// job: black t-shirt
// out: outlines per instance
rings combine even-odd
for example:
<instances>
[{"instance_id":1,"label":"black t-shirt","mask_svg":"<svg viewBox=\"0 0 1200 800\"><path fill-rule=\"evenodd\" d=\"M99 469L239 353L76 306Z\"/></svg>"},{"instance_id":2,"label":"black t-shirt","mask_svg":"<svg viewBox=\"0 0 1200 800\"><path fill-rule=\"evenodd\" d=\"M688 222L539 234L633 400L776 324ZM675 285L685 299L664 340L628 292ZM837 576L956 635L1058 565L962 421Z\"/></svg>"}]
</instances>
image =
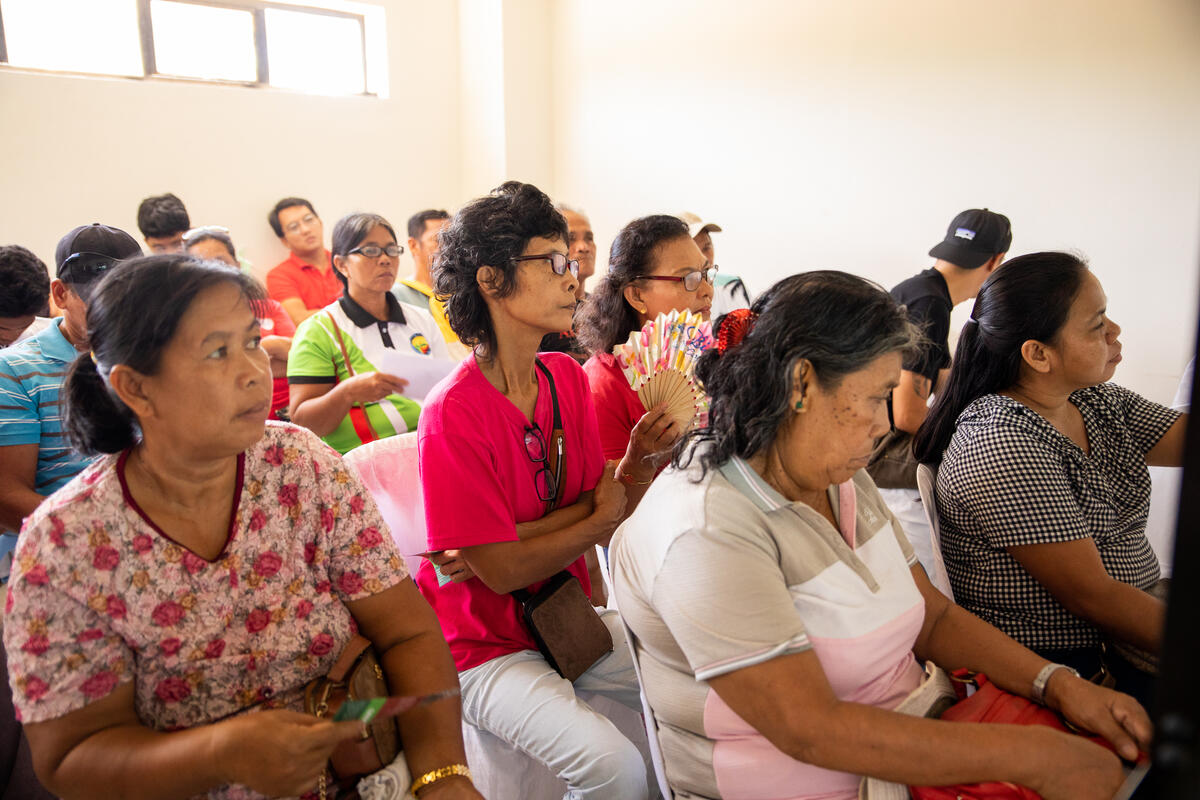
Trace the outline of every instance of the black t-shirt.
<instances>
[{"instance_id":1,"label":"black t-shirt","mask_svg":"<svg viewBox=\"0 0 1200 800\"><path fill-rule=\"evenodd\" d=\"M909 319L922 330L928 341L917 353L906 358L902 368L920 375L935 383L940 370L949 366L951 361L948 339L953 306L945 279L936 269L930 268L902 282L891 290L891 294L896 301L906 306Z\"/></svg>"}]
</instances>

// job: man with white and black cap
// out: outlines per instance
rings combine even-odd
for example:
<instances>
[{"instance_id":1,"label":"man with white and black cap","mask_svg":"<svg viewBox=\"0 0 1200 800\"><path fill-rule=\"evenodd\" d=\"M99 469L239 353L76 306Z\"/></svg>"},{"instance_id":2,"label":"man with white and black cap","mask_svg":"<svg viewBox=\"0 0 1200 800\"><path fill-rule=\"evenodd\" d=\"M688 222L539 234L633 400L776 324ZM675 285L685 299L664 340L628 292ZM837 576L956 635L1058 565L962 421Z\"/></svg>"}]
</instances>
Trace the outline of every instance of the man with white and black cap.
<instances>
[{"instance_id":1,"label":"man with white and black cap","mask_svg":"<svg viewBox=\"0 0 1200 800\"><path fill-rule=\"evenodd\" d=\"M890 399L894 431L883 438L868 469L893 512L899 518L928 574L933 575L929 527L916 488L916 463L911 451L911 439L926 417L930 397L937 392L948 375L951 359L949 336L952 308L975 297L986 278L1002 263L1013 240L1009 218L986 209L967 209L953 218L943 239L928 252L936 260L933 266L891 289L892 296L907 308L909 319L923 330L927 341L923 347L904 361L899 384Z\"/></svg>"},{"instance_id":2,"label":"man with white and black cap","mask_svg":"<svg viewBox=\"0 0 1200 800\"><path fill-rule=\"evenodd\" d=\"M86 466L90 460L72 452L62 433L59 391L70 365L80 353L89 351L86 315L88 298L99 279L122 260L141 255L141 248L130 235L118 229L98 224L77 227L61 239L56 249L57 277L51 283L51 296L64 315L35 336L0 351L0 531L18 532L22 520L38 506L44 497L61 487ZM0 536L0 553L4 553L4 564L0 569L0 581L7 578L7 552L15 540L15 534Z\"/></svg>"},{"instance_id":3,"label":"man with white and black cap","mask_svg":"<svg viewBox=\"0 0 1200 800\"><path fill-rule=\"evenodd\" d=\"M714 284L714 295L710 316L715 321L721 316L735 309L748 308L751 302L747 287L738 275L723 273L718 269ZM714 245L710 234L723 231L720 226L691 212L682 212L677 216L688 225L689 233L711 266L716 266Z\"/></svg>"}]
</instances>

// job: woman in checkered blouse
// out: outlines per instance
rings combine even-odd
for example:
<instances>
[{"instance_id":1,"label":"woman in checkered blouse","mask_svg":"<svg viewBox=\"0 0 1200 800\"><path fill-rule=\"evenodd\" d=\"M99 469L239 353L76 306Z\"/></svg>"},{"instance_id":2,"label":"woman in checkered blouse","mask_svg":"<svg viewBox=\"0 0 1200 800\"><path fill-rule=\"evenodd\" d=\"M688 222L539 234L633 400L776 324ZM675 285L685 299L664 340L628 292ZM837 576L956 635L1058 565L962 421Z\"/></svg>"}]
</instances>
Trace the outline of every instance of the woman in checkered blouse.
<instances>
[{"instance_id":1,"label":"woman in checkered blouse","mask_svg":"<svg viewBox=\"0 0 1200 800\"><path fill-rule=\"evenodd\" d=\"M1146 702L1153 680L1109 649L1102 662L1101 644L1111 639L1154 654L1159 650L1165 605L1147 592L1160 580L1159 565L1144 534L1151 488L1147 465L1179 466L1182 457L1186 416L1109 382L1121 358L1120 327L1106 316L1107 301L1099 281L1079 258L1066 253L1046 252L1023 256L1006 263L983 285L960 339L947 389L913 442L920 461L940 464L936 485L943 553L957 602L1043 656L1090 675L1107 665L1121 688Z\"/></svg>"}]
</instances>

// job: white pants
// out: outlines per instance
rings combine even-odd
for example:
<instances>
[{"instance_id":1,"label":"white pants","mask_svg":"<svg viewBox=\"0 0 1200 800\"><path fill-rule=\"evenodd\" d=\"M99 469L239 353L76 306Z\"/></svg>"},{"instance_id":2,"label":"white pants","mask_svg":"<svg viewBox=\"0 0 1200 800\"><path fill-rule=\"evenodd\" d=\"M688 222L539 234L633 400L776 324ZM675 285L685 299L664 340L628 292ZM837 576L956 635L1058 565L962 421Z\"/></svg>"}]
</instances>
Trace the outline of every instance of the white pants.
<instances>
[{"instance_id":1,"label":"white pants","mask_svg":"<svg viewBox=\"0 0 1200 800\"><path fill-rule=\"evenodd\" d=\"M608 696L640 712L641 705L636 675L620 619L615 610L599 611L614 640L614 651L600 660L572 684L557 674L538 651L523 651L496 658L459 673L464 720L524 750L568 783L567 800L645 800L650 797L647 762L641 751L609 721L576 696L576 688Z\"/></svg>"},{"instance_id":2,"label":"white pants","mask_svg":"<svg viewBox=\"0 0 1200 800\"><path fill-rule=\"evenodd\" d=\"M915 489L881 489L880 493L886 504L898 519L918 559L928 576L933 577L935 572L931 530L919 492Z\"/></svg>"}]
</instances>

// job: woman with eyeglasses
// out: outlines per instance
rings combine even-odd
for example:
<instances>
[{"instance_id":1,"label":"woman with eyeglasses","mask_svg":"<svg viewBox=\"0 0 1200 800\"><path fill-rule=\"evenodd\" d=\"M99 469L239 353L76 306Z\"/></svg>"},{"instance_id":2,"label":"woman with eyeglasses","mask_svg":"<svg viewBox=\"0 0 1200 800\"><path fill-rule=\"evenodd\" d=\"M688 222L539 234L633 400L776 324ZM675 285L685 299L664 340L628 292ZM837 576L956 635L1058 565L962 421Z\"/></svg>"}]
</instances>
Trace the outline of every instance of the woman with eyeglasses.
<instances>
[{"instance_id":1,"label":"woman with eyeglasses","mask_svg":"<svg viewBox=\"0 0 1200 800\"><path fill-rule=\"evenodd\" d=\"M286 418L290 397L286 373L288 356L296 327L289 314L278 301L268 297L251 303L260 324L262 348L269 354L273 380L273 390L269 418L275 419ZM220 226L204 226L188 230L183 236L183 244L187 253L201 259L217 261L239 269L241 265L228 229Z\"/></svg>"},{"instance_id":2,"label":"woman with eyeglasses","mask_svg":"<svg viewBox=\"0 0 1200 800\"><path fill-rule=\"evenodd\" d=\"M653 215L632 221L619 232L611 247L608 273L583 307L577 325L577 335L592 357L583 365L589 379L605 457L619 462L617 476L627 487L627 515L632 513L667 459L673 446L685 431L659 407L647 411L617 364L611 350L660 314L677 310L700 313L707 320L714 298L715 271L689 233L687 224L675 216Z\"/></svg>"},{"instance_id":3,"label":"woman with eyeglasses","mask_svg":"<svg viewBox=\"0 0 1200 800\"><path fill-rule=\"evenodd\" d=\"M399 302L390 290L395 283L399 255L404 252L391 225L380 215L356 212L341 219L334 227L332 239L332 266L345 287L342 297L299 325L288 361L291 421L312 430L342 454L369 441L415 430L421 406L417 400L406 395L407 378L384 371L378 365L386 361L398 361L400 356L444 359L449 372L450 357L429 310Z\"/></svg>"},{"instance_id":4,"label":"woman with eyeglasses","mask_svg":"<svg viewBox=\"0 0 1200 800\"><path fill-rule=\"evenodd\" d=\"M474 350L430 395L419 424L420 463L429 549L458 557L438 568L424 561L417 573L418 586L437 614L459 671L465 720L528 752L567 782L570 798L647 798L647 769L640 751L610 722L576 697L576 689L604 693L640 711L636 678L617 612L598 610L614 645L572 684L548 663L522 619L522 607L510 593L525 590L535 593L562 570L588 594L592 593L584 554L608 540L624 512L624 490L604 461L586 377L577 362L567 354L536 352L544 334L569 328L576 303L577 263L568 259L568 227L548 197L532 185L510 182L465 206L442 232L433 271L436 294L447 297L447 316L454 333Z\"/></svg>"}]
</instances>

